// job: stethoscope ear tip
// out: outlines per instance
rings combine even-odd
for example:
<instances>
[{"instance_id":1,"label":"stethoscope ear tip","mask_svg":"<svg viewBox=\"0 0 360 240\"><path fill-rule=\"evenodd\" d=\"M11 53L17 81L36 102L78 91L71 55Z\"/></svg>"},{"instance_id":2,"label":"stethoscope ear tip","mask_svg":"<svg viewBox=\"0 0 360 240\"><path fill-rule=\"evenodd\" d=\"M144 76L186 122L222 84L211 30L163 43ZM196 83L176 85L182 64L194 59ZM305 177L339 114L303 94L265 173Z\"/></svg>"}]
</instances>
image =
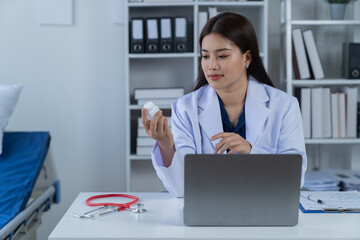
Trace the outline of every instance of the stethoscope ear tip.
<instances>
[{"instance_id":1,"label":"stethoscope ear tip","mask_svg":"<svg viewBox=\"0 0 360 240\"><path fill-rule=\"evenodd\" d=\"M76 218L82 219L87 218L87 219L94 218L94 215L80 215L73 213L70 215Z\"/></svg>"}]
</instances>

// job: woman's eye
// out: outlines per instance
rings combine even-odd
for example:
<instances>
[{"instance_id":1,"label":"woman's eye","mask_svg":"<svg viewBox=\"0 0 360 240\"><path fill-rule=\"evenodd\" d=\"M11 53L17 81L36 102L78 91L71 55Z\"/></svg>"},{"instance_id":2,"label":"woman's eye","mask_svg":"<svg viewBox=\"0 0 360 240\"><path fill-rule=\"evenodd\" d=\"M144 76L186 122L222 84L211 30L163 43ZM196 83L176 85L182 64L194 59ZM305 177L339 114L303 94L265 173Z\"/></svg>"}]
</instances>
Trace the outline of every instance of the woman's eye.
<instances>
[{"instance_id":1,"label":"woman's eye","mask_svg":"<svg viewBox=\"0 0 360 240\"><path fill-rule=\"evenodd\" d=\"M204 59L208 59L210 57L205 55L204 55L200 56Z\"/></svg>"},{"instance_id":2,"label":"woman's eye","mask_svg":"<svg viewBox=\"0 0 360 240\"><path fill-rule=\"evenodd\" d=\"M222 59L223 59L229 56L227 55L222 55L220 56L218 57Z\"/></svg>"}]
</instances>

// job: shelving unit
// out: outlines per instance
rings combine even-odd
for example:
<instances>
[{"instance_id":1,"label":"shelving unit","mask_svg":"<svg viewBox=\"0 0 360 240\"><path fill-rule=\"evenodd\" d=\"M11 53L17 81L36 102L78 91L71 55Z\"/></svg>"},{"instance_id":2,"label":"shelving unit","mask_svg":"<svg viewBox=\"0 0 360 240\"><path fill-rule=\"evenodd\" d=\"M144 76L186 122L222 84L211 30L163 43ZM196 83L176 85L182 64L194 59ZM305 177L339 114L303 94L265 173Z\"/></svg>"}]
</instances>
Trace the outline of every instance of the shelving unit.
<instances>
[{"instance_id":1,"label":"shelving unit","mask_svg":"<svg viewBox=\"0 0 360 240\"><path fill-rule=\"evenodd\" d=\"M165 190L156 175L151 163L150 154L146 156L142 156L136 155L137 118L141 116L141 110L142 106L136 104L133 95L134 89L139 88L170 88L179 87L184 88L186 93L191 91L198 73L199 61L200 56L198 46L198 12L208 11L208 7L216 7L218 12L229 11L239 13L247 17L253 24L258 37L260 53L265 67L267 67L268 46L267 19L267 0L239 2L235 1L205 1L195 0L191 2L182 2L180 1L158 2L151 3L147 2L125 2L125 18L129 23L132 18L165 17L169 17L179 16L186 17L187 21L188 34L189 52L183 53L155 53L131 54L127 50L125 56L126 101L127 111L126 121L127 165L127 191L158 191ZM125 29L127 41L125 41L125 49L129 49L129 24L125 24ZM170 116L172 112L169 105L158 106L164 110L164 115Z\"/></svg>"},{"instance_id":2,"label":"shelving unit","mask_svg":"<svg viewBox=\"0 0 360 240\"><path fill-rule=\"evenodd\" d=\"M300 2L302 1L290 0L283 0L282 5L283 10L282 23L283 30L285 33L285 53L286 77L285 75L286 83L286 89L288 93L293 94L293 87L303 86L301 87L307 86L311 87L314 86L318 86L345 85L358 85L360 82L360 80L350 80L339 77L335 78L330 78L318 80L301 80L293 79L292 54L291 48L292 50L291 32L294 27L300 27L315 28L315 34L319 31L316 31L318 27L336 26L343 27L353 27L360 26L360 20L338 20L320 19L316 19L318 13L320 12L315 12L314 18L310 20L306 19L305 20L293 19L292 10L293 8L292 3ZM321 1L313 1L314 4L317 4ZM352 13L347 17L352 17L355 15ZM318 4L314 8L320 8ZM352 9L348 9L349 12ZM356 29L360 31L360 28Z\"/></svg>"},{"instance_id":3,"label":"shelving unit","mask_svg":"<svg viewBox=\"0 0 360 240\"><path fill-rule=\"evenodd\" d=\"M360 2L353 2L348 6L345 20L330 20L330 12L327 1L320 1L284 0L281 3L282 12L281 21L285 47L285 77L286 89L289 94L294 94L294 87L306 88L321 87L329 87L333 89L337 89L344 86L360 86L360 79L344 79L341 75L342 66L341 51L342 42L352 42L356 33L360 33L360 20L356 18L355 9L360 9L356 5ZM313 80L315 79L302 80L294 79L293 75L292 54L292 29L299 27L303 29L312 29L322 63L325 75L325 79ZM314 168L319 169L321 164L320 157L320 152L327 156L335 155L334 158L338 158L338 151L346 158L354 145L360 144L360 139L341 138L327 139L304 139L307 147L308 158L314 160Z\"/></svg>"}]
</instances>

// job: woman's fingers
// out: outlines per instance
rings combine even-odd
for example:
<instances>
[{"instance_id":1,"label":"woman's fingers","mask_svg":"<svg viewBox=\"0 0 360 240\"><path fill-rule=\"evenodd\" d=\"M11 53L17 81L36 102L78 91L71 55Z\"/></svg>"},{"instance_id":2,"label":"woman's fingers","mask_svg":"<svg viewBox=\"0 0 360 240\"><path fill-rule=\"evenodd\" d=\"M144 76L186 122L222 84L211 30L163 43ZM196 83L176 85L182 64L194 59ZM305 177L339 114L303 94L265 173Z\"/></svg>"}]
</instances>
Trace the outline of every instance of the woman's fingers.
<instances>
[{"instance_id":1,"label":"woman's fingers","mask_svg":"<svg viewBox=\"0 0 360 240\"><path fill-rule=\"evenodd\" d=\"M143 108L142 109L141 113L142 123L147 133L149 131L150 127L149 121L150 122L147 118L147 110Z\"/></svg>"},{"instance_id":2,"label":"woman's fingers","mask_svg":"<svg viewBox=\"0 0 360 240\"><path fill-rule=\"evenodd\" d=\"M157 134L160 138L161 137L164 135L164 123L165 117L163 116L161 116L158 121L157 126Z\"/></svg>"},{"instance_id":3,"label":"woman's fingers","mask_svg":"<svg viewBox=\"0 0 360 240\"><path fill-rule=\"evenodd\" d=\"M236 153L249 153L248 147L249 148L251 149L250 144L238 134L234 133L219 133L210 138L212 140L218 139L222 138L221 139L215 146L214 151L214 153L216 153L222 154L229 149L231 150L227 153L229 154Z\"/></svg>"},{"instance_id":4,"label":"woman's fingers","mask_svg":"<svg viewBox=\"0 0 360 240\"><path fill-rule=\"evenodd\" d=\"M150 122L150 131L151 135L150 135L151 137L156 139L157 133L158 122L160 117L161 117L162 113L161 109L160 111L159 111L155 114Z\"/></svg>"}]
</instances>

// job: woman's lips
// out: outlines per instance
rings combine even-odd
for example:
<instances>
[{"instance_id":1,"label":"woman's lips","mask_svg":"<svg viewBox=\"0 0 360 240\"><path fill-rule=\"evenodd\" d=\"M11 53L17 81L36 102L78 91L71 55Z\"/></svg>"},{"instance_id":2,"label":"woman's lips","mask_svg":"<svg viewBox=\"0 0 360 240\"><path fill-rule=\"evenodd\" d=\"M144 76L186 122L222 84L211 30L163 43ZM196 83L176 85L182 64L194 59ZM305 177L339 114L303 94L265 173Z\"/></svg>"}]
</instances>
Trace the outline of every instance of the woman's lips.
<instances>
[{"instance_id":1,"label":"woman's lips","mask_svg":"<svg viewBox=\"0 0 360 240\"><path fill-rule=\"evenodd\" d=\"M223 75L217 74L212 74L207 76L210 78L208 79L212 80L216 80L220 79Z\"/></svg>"}]
</instances>

